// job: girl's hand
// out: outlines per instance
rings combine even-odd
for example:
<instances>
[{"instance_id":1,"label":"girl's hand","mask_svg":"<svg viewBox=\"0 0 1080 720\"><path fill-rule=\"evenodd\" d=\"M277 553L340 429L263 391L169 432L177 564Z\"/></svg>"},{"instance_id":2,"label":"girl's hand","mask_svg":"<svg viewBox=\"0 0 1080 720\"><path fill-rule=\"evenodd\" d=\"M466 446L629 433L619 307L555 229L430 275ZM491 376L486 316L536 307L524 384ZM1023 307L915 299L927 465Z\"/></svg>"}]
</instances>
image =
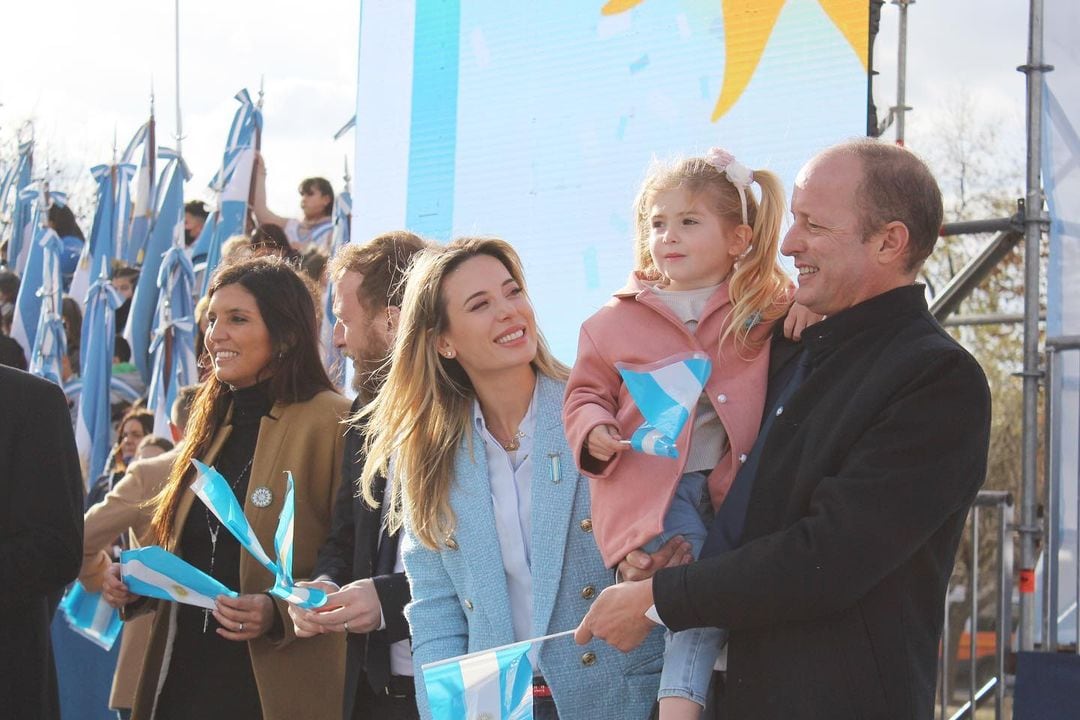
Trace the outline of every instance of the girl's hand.
<instances>
[{"instance_id":1,"label":"girl's hand","mask_svg":"<svg viewBox=\"0 0 1080 720\"><path fill-rule=\"evenodd\" d=\"M610 424L596 426L589 434L587 440L587 452L598 461L605 462L611 459L617 453L622 451L628 446L621 443L621 438L616 427Z\"/></svg>"},{"instance_id":2,"label":"girl's hand","mask_svg":"<svg viewBox=\"0 0 1080 720\"><path fill-rule=\"evenodd\" d=\"M824 319L825 315L820 315L797 303L791 306L784 323L784 335L789 339L797 342L801 340L802 332L808 327Z\"/></svg>"},{"instance_id":3,"label":"girl's hand","mask_svg":"<svg viewBox=\"0 0 1080 720\"><path fill-rule=\"evenodd\" d=\"M216 632L226 639L237 641L245 641L257 638L268 632L273 624L274 602L266 594L248 594L233 598L223 595L216 597L217 608L212 613L221 626Z\"/></svg>"},{"instance_id":4,"label":"girl's hand","mask_svg":"<svg viewBox=\"0 0 1080 720\"><path fill-rule=\"evenodd\" d=\"M126 585L122 582L120 564L114 562L109 565L104 574L101 591L103 598L111 607L119 609L136 600L138 596L130 593Z\"/></svg>"}]
</instances>

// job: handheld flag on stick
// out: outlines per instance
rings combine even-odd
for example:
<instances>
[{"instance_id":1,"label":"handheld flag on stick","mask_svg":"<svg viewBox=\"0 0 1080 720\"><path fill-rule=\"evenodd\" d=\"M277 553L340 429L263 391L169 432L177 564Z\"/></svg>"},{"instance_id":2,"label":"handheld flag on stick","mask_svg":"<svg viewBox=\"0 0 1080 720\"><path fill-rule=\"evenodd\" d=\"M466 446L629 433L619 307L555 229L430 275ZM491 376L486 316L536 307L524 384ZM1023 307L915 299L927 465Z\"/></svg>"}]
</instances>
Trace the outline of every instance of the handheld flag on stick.
<instances>
[{"instance_id":1,"label":"handheld flag on stick","mask_svg":"<svg viewBox=\"0 0 1080 720\"><path fill-rule=\"evenodd\" d=\"M215 598L220 595L239 597L238 593L230 589L212 577L171 553L157 546L122 551L121 556L121 574L124 583L134 594L187 604L211 610L216 608Z\"/></svg>"},{"instance_id":2,"label":"handheld flag on stick","mask_svg":"<svg viewBox=\"0 0 1080 720\"><path fill-rule=\"evenodd\" d=\"M711 371L711 363L707 355L702 352L662 360L647 367L634 369L623 363L615 364L631 396L645 420L628 441L633 449L646 454L678 458L676 442L692 412Z\"/></svg>"},{"instance_id":3,"label":"handheld flag on stick","mask_svg":"<svg viewBox=\"0 0 1080 720\"><path fill-rule=\"evenodd\" d=\"M293 480L291 473L287 473L287 488L275 538L275 548L278 558L277 564L271 560L259 542L229 484L215 469L193 459L199 475L190 487L208 508L248 552L275 577L274 586L268 590L270 594L303 608L311 609L320 607L326 603L326 594L320 590L295 586L292 576L294 506Z\"/></svg>"},{"instance_id":4,"label":"handheld flag on stick","mask_svg":"<svg viewBox=\"0 0 1080 720\"><path fill-rule=\"evenodd\" d=\"M502 720L531 720L533 716L532 689L533 670L527 653L535 644L575 632L571 630L422 665L421 670L432 716L436 720L468 720L485 717Z\"/></svg>"},{"instance_id":5,"label":"handheld flag on stick","mask_svg":"<svg viewBox=\"0 0 1080 720\"><path fill-rule=\"evenodd\" d=\"M94 643L107 652L111 649L120 632L122 624L118 611L107 604L100 593L92 593L86 590L78 580L68 590L60 604L59 608L69 626L73 631Z\"/></svg>"}]
</instances>

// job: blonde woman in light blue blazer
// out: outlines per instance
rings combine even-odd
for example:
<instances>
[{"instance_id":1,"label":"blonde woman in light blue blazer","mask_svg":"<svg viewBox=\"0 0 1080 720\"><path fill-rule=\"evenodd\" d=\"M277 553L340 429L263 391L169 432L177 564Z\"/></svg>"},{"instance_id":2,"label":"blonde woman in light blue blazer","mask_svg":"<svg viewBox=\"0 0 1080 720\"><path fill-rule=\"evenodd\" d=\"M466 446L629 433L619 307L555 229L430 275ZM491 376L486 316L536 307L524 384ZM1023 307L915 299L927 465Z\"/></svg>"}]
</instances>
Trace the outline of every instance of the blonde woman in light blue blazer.
<instances>
[{"instance_id":1,"label":"blonde woman in light blue blazer","mask_svg":"<svg viewBox=\"0 0 1080 720\"><path fill-rule=\"evenodd\" d=\"M577 627L595 597L614 579L601 558L592 535L588 481L578 472L560 420L567 369L552 356L537 328L517 254L507 242L477 237L421 253L409 274L389 374L379 397L360 414L369 429L368 457L361 481L363 494L372 502L371 480L385 472L391 488L387 519L391 527L405 526L402 555L414 598L405 611L410 623L420 716L431 717L419 669L423 664ZM533 650L535 717L568 720L622 720L649 717L656 695L664 645L659 629L637 650L625 655L598 640L578 647L569 636L546 641Z\"/></svg>"}]
</instances>

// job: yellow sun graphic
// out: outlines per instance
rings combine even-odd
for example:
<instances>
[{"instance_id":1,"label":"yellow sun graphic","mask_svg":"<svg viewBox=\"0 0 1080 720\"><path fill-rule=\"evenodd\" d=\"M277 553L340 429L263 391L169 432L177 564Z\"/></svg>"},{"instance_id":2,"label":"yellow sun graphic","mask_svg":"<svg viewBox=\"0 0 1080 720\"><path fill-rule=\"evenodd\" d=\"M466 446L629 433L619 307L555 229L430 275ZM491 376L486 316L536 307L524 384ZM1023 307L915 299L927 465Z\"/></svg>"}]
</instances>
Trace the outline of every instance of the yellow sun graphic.
<instances>
[{"instance_id":1,"label":"yellow sun graphic","mask_svg":"<svg viewBox=\"0 0 1080 720\"><path fill-rule=\"evenodd\" d=\"M748 85L761 59L766 45L786 0L721 0L725 37L725 65L723 85L711 118L714 122L731 109ZM848 41L866 70L868 65L869 25L866 0L817 0L824 11ZM630 10L645 0L610 0L601 9L602 15L615 15Z\"/></svg>"}]
</instances>

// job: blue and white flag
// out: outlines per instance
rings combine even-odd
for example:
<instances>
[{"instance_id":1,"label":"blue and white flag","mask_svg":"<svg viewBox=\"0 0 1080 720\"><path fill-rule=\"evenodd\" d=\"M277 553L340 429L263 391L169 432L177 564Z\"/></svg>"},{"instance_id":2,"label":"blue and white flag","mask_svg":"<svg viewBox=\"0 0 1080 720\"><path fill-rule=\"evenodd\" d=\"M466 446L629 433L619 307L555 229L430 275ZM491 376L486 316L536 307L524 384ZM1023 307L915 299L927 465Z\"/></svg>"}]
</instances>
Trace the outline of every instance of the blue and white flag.
<instances>
[{"instance_id":1,"label":"blue and white flag","mask_svg":"<svg viewBox=\"0 0 1080 720\"><path fill-rule=\"evenodd\" d=\"M19 158L14 172L8 180L8 184L14 183L14 199L11 214L11 233L8 240L7 253L8 262L19 275L23 274L33 233L32 217L34 210L34 197L24 195L23 191L29 188L32 182L34 140L30 139L19 144ZM5 193L2 217L8 217L7 197L8 188L4 188Z\"/></svg>"},{"instance_id":2,"label":"blue and white flag","mask_svg":"<svg viewBox=\"0 0 1080 720\"><path fill-rule=\"evenodd\" d=\"M167 163L162 171L153 205L156 209L153 226L142 253L143 259L140 277L152 280L136 283L124 336L132 349L132 360L146 383L152 382L150 348L152 333L156 326L156 315L160 293L157 281L165 254L174 246L183 246L183 184L191 175L187 167L173 149L161 147L158 156Z\"/></svg>"},{"instance_id":3,"label":"blue and white flag","mask_svg":"<svg viewBox=\"0 0 1080 720\"><path fill-rule=\"evenodd\" d=\"M130 164L140 144L143 150L142 159L139 165L129 223L122 228L122 237L119 249L119 256L128 266L143 265L144 253L153 223L155 206L156 138L153 109L150 118L135 134L124 153L122 162Z\"/></svg>"},{"instance_id":4,"label":"blue and white flag","mask_svg":"<svg viewBox=\"0 0 1080 720\"><path fill-rule=\"evenodd\" d=\"M279 562L272 561L259 542L229 484L215 469L193 459L199 475L190 487L221 523L253 557L275 577L274 586L267 591L273 595L301 607L310 609L320 607L326 603L326 594L317 589L296 587L292 579L294 504L293 482L291 473L287 473L287 488L275 537L275 548Z\"/></svg>"},{"instance_id":5,"label":"blue and white flag","mask_svg":"<svg viewBox=\"0 0 1080 720\"><path fill-rule=\"evenodd\" d=\"M107 259L110 264L117 255L118 199L119 189L122 183L128 182L136 169L134 165L122 164L118 165L99 165L91 168L91 173L98 185L96 197L97 203L89 241L84 244L78 265L72 279L68 293L79 302L85 300L93 275L102 267L102 259Z\"/></svg>"},{"instance_id":6,"label":"blue and white flag","mask_svg":"<svg viewBox=\"0 0 1080 720\"><path fill-rule=\"evenodd\" d=\"M238 593L230 589L216 579L169 552L157 546L150 546L137 549L122 551L121 556L121 573L123 581L131 593L186 604L212 610L216 608L215 598L220 595L239 597Z\"/></svg>"},{"instance_id":7,"label":"blue and white flag","mask_svg":"<svg viewBox=\"0 0 1080 720\"><path fill-rule=\"evenodd\" d=\"M646 454L678 458L676 442L692 413L711 371L711 363L706 353L693 353L663 360L642 368L616 363L627 389L645 420L632 436L629 443L633 449Z\"/></svg>"},{"instance_id":8,"label":"blue and white flag","mask_svg":"<svg viewBox=\"0 0 1080 720\"><path fill-rule=\"evenodd\" d=\"M229 236L245 233L255 154L263 121L262 112L252 100L247 90L242 88L234 98L241 104L234 116L226 144L221 168L211 181L210 188L219 193L216 221L206 252L206 264L200 294L205 294L211 277L220 260L221 246Z\"/></svg>"},{"instance_id":9,"label":"blue and white flag","mask_svg":"<svg viewBox=\"0 0 1080 720\"><path fill-rule=\"evenodd\" d=\"M40 291L45 283L45 249L39 242L48 230L44 227L42 207L47 201L45 190L35 184L20 191L19 202L34 210L29 223L32 232L28 232L21 273L21 282L16 298L11 330L11 335L20 345L28 359L32 355L43 299Z\"/></svg>"},{"instance_id":10,"label":"blue and white flag","mask_svg":"<svg viewBox=\"0 0 1080 720\"><path fill-rule=\"evenodd\" d=\"M192 296L194 273L191 263L183 248L177 243L165 254L156 282L159 292L156 326L150 346L153 365L147 406L154 414L154 433L168 438L170 413L180 388L198 382L198 369L196 365L194 303Z\"/></svg>"},{"instance_id":11,"label":"blue and white flag","mask_svg":"<svg viewBox=\"0 0 1080 720\"><path fill-rule=\"evenodd\" d=\"M55 231L47 229L37 241L43 251L42 264L42 281L38 292L41 302L40 313L29 362L29 372L63 386L62 360L66 353L66 335L62 315L62 284L60 268L61 242Z\"/></svg>"},{"instance_id":12,"label":"blue and white flag","mask_svg":"<svg viewBox=\"0 0 1080 720\"><path fill-rule=\"evenodd\" d=\"M78 580L69 588L60 604L59 608L69 626L73 631L94 643L106 651L110 651L120 633L122 623L118 611L106 603L101 593L92 593L86 590Z\"/></svg>"},{"instance_id":13,"label":"blue and white flag","mask_svg":"<svg viewBox=\"0 0 1080 720\"><path fill-rule=\"evenodd\" d=\"M434 720L473 720L477 718L490 718L494 720L530 720L533 716L532 688L533 672L528 653L536 640L527 640L498 648L482 651L423 665L421 669L431 714Z\"/></svg>"},{"instance_id":14,"label":"blue and white flag","mask_svg":"<svg viewBox=\"0 0 1080 720\"><path fill-rule=\"evenodd\" d=\"M80 458L88 479L92 481L104 473L113 439L110 395L115 339L115 311L122 304L121 297L109 280L108 268L111 258L102 256L98 279L88 290L85 320L83 324L80 353L82 390L76 422L76 437Z\"/></svg>"},{"instance_id":15,"label":"blue and white flag","mask_svg":"<svg viewBox=\"0 0 1080 720\"><path fill-rule=\"evenodd\" d=\"M334 346L333 336L336 319L333 311L334 281L328 277L323 296L323 317L320 332L320 340L324 361L329 377L339 390L344 390L347 366L343 353ZM345 189L335 198L333 236L328 255L332 259L339 250L350 242L350 231L352 202L347 179Z\"/></svg>"}]
</instances>

